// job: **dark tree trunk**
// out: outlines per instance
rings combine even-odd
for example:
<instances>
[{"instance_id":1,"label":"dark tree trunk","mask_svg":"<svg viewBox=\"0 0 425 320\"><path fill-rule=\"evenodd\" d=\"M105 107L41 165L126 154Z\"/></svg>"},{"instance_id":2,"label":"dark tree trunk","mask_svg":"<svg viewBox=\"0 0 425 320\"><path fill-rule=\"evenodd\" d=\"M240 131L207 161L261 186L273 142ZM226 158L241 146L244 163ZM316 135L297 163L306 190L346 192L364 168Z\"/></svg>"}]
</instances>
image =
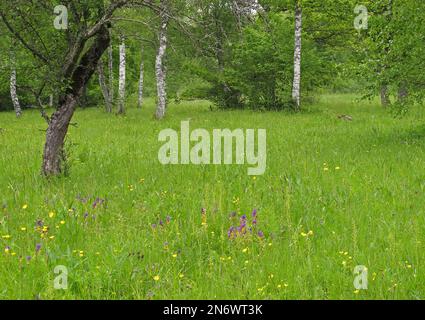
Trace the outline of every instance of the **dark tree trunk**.
<instances>
[{"instance_id":1,"label":"dark tree trunk","mask_svg":"<svg viewBox=\"0 0 425 320\"><path fill-rule=\"evenodd\" d=\"M70 79L64 79L69 81L70 85L66 92L61 96L58 109L52 116L50 120L46 135L46 140L44 148L42 170L43 175L50 176L61 174L63 172L64 150L64 142L68 129L71 120L79 100L83 95L88 82L96 69L98 62L110 43L110 38L108 30L105 26L102 26L93 42L72 73Z\"/></svg>"}]
</instances>

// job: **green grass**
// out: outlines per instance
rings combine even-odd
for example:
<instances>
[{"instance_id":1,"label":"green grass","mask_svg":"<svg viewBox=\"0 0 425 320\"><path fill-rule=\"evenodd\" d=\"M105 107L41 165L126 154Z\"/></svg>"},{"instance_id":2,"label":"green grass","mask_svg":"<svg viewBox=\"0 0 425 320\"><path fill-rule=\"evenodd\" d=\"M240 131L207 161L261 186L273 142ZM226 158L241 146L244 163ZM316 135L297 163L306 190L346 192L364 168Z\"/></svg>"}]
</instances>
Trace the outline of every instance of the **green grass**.
<instances>
[{"instance_id":1,"label":"green grass","mask_svg":"<svg viewBox=\"0 0 425 320\"><path fill-rule=\"evenodd\" d=\"M73 121L79 125L71 128L68 140L71 167L69 176L46 181L39 176L45 125L37 111L27 111L22 119L17 120L12 113L0 113L0 171L0 204L4 204L0 217L0 299L216 299L425 299L424 247L425 241L425 114L418 108L402 119L395 119L374 103L356 102L352 96L326 96L302 114L229 111L210 111L208 102L195 102L169 106L167 119L159 123L153 119L154 106L151 100L142 111L130 109L126 117L109 116L99 109L79 110ZM181 121L191 118L191 128L266 128L268 141L268 160L266 174L255 179L247 175L247 166L162 166L156 158L161 145L157 140L159 131L165 128L179 129ZM231 211L249 215L254 208L258 209L258 226L265 234L264 240L252 235L232 241L227 238L227 230L238 222L229 218ZM369 272L369 289L355 293L353 285L355 265L366 265ZM63 264L69 271L69 290L53 289L54 267ZM35 227L36 221L41 219L49 228L43 239ZM93 209L91 205L96 197L107 199L107 206ZM170 215L171 222L155 229L150 226ZM337 119L338 114L352 114L354 121L348 122ZM207 226L202 225L201 210L207 208ZM90 198L87 204L77 200L78 195ZM34 254L37 243L43 244L40 253ZM302 236L312 230L314 235Z\"/></svg>"}]
</instances>

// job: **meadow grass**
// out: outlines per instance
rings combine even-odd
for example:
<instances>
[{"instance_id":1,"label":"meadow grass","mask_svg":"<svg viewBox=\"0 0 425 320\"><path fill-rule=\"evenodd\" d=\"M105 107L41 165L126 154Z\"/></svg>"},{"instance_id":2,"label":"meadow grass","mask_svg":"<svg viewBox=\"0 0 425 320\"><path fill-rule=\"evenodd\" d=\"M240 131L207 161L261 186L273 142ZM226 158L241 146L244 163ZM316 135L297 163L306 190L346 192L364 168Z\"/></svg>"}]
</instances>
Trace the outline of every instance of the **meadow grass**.
<instances>
[{"instance_id":1,"label":"meadow grass","mask_svg":"<svg viewBox=\"0 0 425 320\"><path fill-rule=\"evenodd\" d=\"M324 96L303 113L236 111L211 111L209 102L184 102L170 105L166 119L159 122L153 119L154 102L148 100L142 111L130 108L125 117L110 115L97 108L77 111L67 140L70 169L69 175L47 181L40 176L41 156L46 125L37 111L26 111L22 119L16 119L13 113L0 113L0 207L0 299L41 299L421 299L425 297L424 249L425 205L425 116L420 108L415 108L403 119L395 119L375 103L358 102L351 96ZM267 128L268 161L265 174L256 178L247 175L247 166L161 165L158 160L158 134L164 127L179 130L181 120L191 120L191 128ZM239 217L247 213L249 221L254 207L258 210L258 229L265 233L263 239L254 234L228 240L229 227L239 225ZM353 269L357 264L368 267L368 290L355 291ZM68 290L54 290L53 283L56 265L65 265L69 270ZM339 113L353 116L353 122L338 119ZM97 197L106 201L93 207ZM206 218L201 215L201 208L206 208Z\"/></svg>"}]
</instances>

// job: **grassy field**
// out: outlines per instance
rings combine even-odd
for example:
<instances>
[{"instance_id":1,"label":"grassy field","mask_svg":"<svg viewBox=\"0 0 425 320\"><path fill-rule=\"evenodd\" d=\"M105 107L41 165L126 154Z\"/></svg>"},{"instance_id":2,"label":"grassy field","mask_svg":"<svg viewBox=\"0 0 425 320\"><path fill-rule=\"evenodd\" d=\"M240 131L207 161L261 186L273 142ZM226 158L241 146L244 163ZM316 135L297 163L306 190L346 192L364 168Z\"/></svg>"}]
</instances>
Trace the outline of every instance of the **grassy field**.
<instances>
[{"instance_id":1,"label":"grassy field","mask_svg":"<svg viewBox=\"0 0 425 320\"><path fill-rule=\"evenodd\" d=\"M0 204L0 299L22 298L31 299L302 299L425 299L425 247L425 115L418 107L402 119L395 119L375 103L357 102L350 96L326 96L302 114L229 111L211 111L207 102L189 102L170 106L167 119L161 122L153 121L154 104L151 100L142 111L130 109L126 117L113 116L96 109L78 110L69 137L70 175L47 182L39 176L45 125L38 112L29 110L20 121L11 113L0 113ZM247 166L201 166L189 165L163 166L158 161L158 133L165 128L179 129L181 120L191 119L191 128L267 128L268 163L266 173L256 178L247 175ZM239 224L239 216L246 214L250 222L253 209L258 209L257 231L265 233L263 238L255 233L228 240L228 228ZM355 291L353 269L357 264L368 267L368 290ZM69 271L68 290L55 290L53 284L56 265L65 265ZM341 113L353 116L352 122L337 119Z\"/></svg>"}]
</instances>

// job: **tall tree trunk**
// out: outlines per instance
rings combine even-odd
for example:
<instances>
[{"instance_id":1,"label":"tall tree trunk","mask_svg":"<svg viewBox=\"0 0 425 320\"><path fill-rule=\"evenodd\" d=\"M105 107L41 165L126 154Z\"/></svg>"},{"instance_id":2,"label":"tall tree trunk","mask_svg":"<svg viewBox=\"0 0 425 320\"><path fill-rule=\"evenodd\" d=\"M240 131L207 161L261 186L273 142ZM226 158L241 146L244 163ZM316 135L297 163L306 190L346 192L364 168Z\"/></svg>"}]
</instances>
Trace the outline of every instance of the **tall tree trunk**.
<instances>
[{"instance_id":1,"label":"tall tree trunk","mask_svg":"<svg viewBox=\"0 0 425 320\"><path fill-rule=\"evenodd\" d=\"M126 48L125 43L123 38L120 45L119 50L119 89L118 114L124 114L125 112L125 96L126 74Z\"/></svg>"},{"instance_id":2,"label":"tall tree trunk","mask_svg":"<svg viewBox=\"0 0 425 320\"><path fill-rule=\"evenodd\" d=\"M108 63L109 83L109 100L111 105L115 104L114 103L114 82L113 63L113 50L112 43L108 48Z\"/></svg>"},{"instance_id":3,"label":"tall tree trunk","mask_svg":"<svg viewBox=\"0 0 425 320\"><path fill-rule=\"evenodd\" d=\"M111 113L112 111L112 105L110 101L110 96L104 73L103 62L104 61L100 60L97 67L97 71L99 79L99 83L102 93L105 103L106 112Z\"/></svg>"},{"instance_id":4,"label":"tall tree trunk","mask_svg":"<svg viewBox=\"0 0 425 320\"><path fill-rule=\"evenodd\" d=\"M381 102L382 107L388 107L391 103L388 90L388 86L385 84L383 85L382 85L380 90Z\"/></svg>"},{"instance_id":5,"label":"tall tree trunk","mask_svg":"<svg viewBox=\"0 0 425 320\"><path fill-rule=\"evenodd\" d=\"M144 65L143 58L144 60L143 53L143 49L142 47L141 54L140 73L139 81L138 96L138 108L140 108L142 107L143 99L144 79Z\"/></svg>"},{"instance_id":6,"label":"tall tree trunk","mask_svg":"<svg viewBox=\"0 0 425 320\"><path fill-rule=\"evenodd\" d=\"M292 99L295 104L296 110L299 111L301 107L301 60L302 38L302 9L301 5L300 0L296 0L295 17L295 36L294 59L294 75L292 93Z\"/></svg>"},{"instance_id":7,"label":"tall tree trunk","mask_svg":"<svg viewBox=\"0 0 425 320\"><path fill-rule=\"evenodd\" d=\"M166 69L164 63L164 58L167 46L167 38L168 20L168 16L166 8L166 0L161 0L160 24L159 41L159 46L156 58L155 68L156 72L157 90L157 96L158 100L157 104L156 117L158 119L162 119L165 115L167 105L166 82Z\"/></svg>"},{"instance_id":8,"label":"tall tree trunk","mask_svg":"<svg viewBox=\"0 0 425 320\"><path fill-rule=\"evenodd\" d=\"M11 69L10 84L10 94L16 115L19 118L22 114L22 112L19 100L17 93L17 80L16 65L16 61L15 54L12 49L10 56Z\"/></svg>"},{"instance_id":9,"label":"tall tree trunk","mask_svg":"<svg viewBox=\"0 0 425 320\"><path fill-rule=\"evenodd\" d=\"M61 96L59 100L59 106L52 116L46 134L46 139L43 156L42 172L44 176L51 176L63 173L64 149L64 143L70 121L74 113L79 100L83 94L86 87L91 77L97 66L98 62L110 43L110 39L108 29L104 26L102 26L91 45L82 57L77 66L70 75L69 81L70 85Z\"/></svg>"}]
</instances>

